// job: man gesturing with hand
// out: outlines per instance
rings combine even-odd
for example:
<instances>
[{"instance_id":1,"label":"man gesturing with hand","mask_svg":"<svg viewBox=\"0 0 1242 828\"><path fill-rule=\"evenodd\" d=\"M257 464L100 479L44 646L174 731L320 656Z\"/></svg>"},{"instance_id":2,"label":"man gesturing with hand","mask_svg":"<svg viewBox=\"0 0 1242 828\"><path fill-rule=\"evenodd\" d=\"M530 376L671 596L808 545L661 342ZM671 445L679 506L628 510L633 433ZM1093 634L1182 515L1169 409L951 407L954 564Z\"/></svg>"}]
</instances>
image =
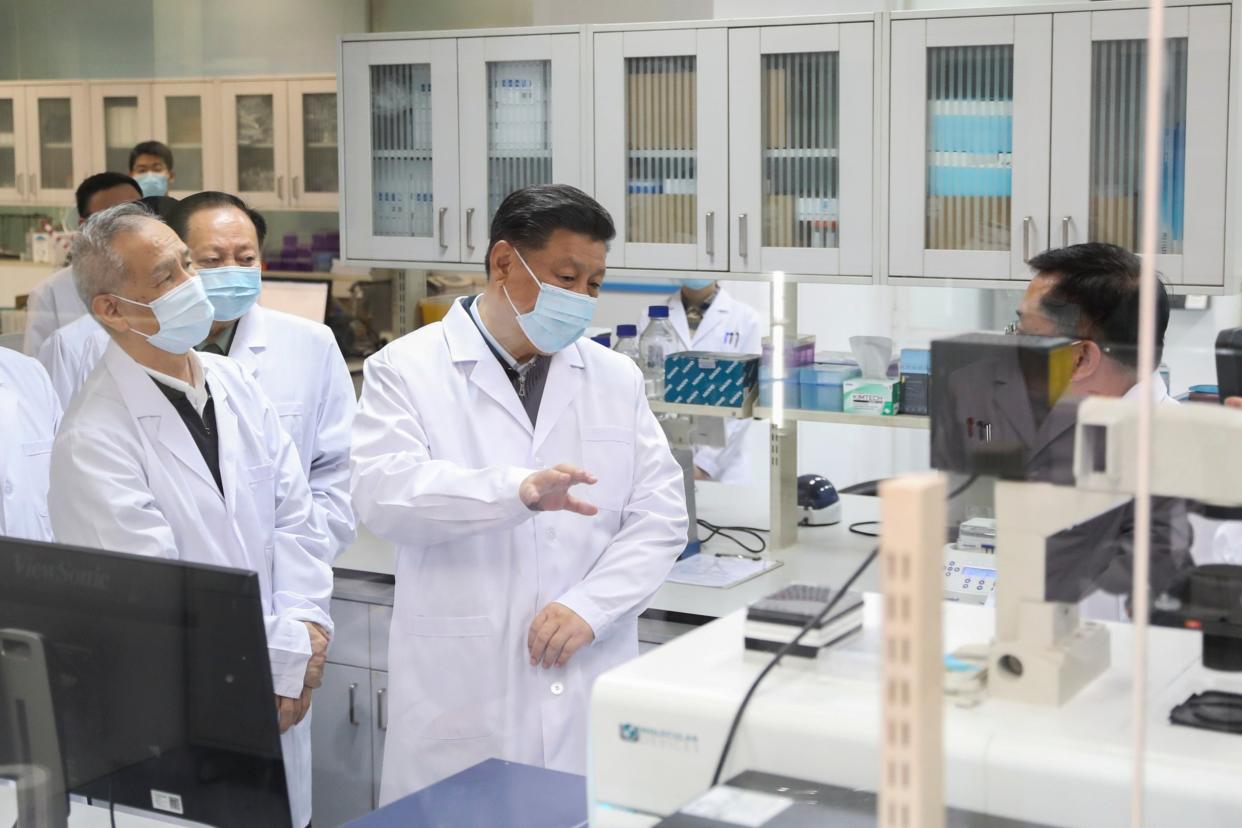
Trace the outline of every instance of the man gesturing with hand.
<instances>
[{"instance_id":1,"label":"man gesturing with hand","mask_svg":"<svg viewBox=\"0 0 1242 828\"><path fill-rule=\"evenodd\" d=\"M687 520L682 474L645 399L643 377L634 362L584 338L604 274L605 245L615 234L610 216L592 198L570 186L552 185L519 189L501 204L492 222L486 264L489 280L484 293L455 303L443 322L425 326L391 344L367 361L352 443L351 492L356 513L371 531L397 544L396 596L390 640L389 713L380 801L387 803L491 757L584 773L590 686L599 674L637 654L637 618L686 544Z\"/></svg>"}]
</instances>

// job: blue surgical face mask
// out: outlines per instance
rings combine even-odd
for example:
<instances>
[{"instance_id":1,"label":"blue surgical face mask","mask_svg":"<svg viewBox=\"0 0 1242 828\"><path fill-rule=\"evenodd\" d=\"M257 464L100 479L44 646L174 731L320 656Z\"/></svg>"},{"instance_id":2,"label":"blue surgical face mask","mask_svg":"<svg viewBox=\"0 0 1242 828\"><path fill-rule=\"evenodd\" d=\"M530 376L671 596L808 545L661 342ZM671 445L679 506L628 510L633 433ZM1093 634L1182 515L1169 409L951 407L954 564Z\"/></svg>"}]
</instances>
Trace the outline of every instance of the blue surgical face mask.
<instances>
[{"instance_id":1,"label":"blue surgical face mask","mask_svg":"<svg viewBox=\"0 0 1242 828\"><path fill-rule=\"evenodd\" d=\"M518 259L539 288L538 298L532 310L524 314L519 312L504 287L505 295L514 311L520 328L535 348L543 354L552 354L558 352L582 337L592 320L596 302L595 298L541 282L533 273L515 246L514 251Z\"/></svg>"},{"instance_id":2,"label":"blue surgical face mask","mask_svg":"<svg viewBox=\"0 0 1242 828\"><path fill-rule=\"evenodd\" d=\"M192 278L161 296L149 304L135 301L115 294L110 294L121 301L150 308L159 324L159 330L154 334L149 335L132 328L130 330L147 339L151 345L174 354L184 354L204 340L210 332L214 314L213 307L204 290L201 279Z\"/></svg>"},{"instance_id":3,"label":"blue surgical face mask","mask_svg":"<svg viewBox=\"0 0 1242 828\"><path fill-rule=\"evenodd\" d=\"M134 177L140 187L143 197L164 196L168 193L169 181L167 173L149 172L143 172Z\"/></svg>"},{"instance_id":4,"label":"blue surgical face mask","mask_svg":"<svg viewBox=\"0 0 1242 828\"><path fill-rule=\"evenodd\" d=\"M259 296L261 283L261 271L259 267L228 266L206 269L198 269L198 276L210 301L214 308L214 320L219 321L230 321L241 318L253 307Z\"/></svg>"},{"instance_id":5,"label":"blue surgical face mask","mask_svg":"<svg viewBox=\"0 0 1242 828\"><path fill-rule=\"evenodd\" d=\"M682 281L682 285L692 290L702 290L714 284L715 280L713 279L687 279Z\"/></svg>"}]
</instances>

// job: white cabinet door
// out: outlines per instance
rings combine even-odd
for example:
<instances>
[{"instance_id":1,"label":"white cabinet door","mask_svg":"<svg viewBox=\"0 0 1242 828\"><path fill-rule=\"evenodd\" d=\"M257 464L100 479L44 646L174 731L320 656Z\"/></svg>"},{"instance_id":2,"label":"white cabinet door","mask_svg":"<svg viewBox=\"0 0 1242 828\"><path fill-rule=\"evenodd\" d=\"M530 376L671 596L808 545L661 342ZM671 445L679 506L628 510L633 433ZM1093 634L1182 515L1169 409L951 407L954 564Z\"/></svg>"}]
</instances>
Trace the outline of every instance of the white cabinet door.
<instances>
[{"instance_id":1,"label":"white cabinet door","mask_svg":"<svg viewBox=\"0 0 1242 828\"><path fill-rule=\"evenodd\" d=\"M343 207L345 223L344 256L357 261L460 261L458 210L458 154L457 41L448 38L404 41L352 42L343 43L341 87L344 124Z\"/></svg>"},{"instance_id":2,"label":"white cabinet door","mask_svg":"<svg viewBox=\"0 0 1242 828\"><path fill-rule=\"evenodd\" d=\"M66 206L73 203L75 189L88 173L90 153L90 134L86 84L31 84L26 90L27 163L28 171L26 184L29 201L47 205Z\"/></svg>"},{"instance_id":3,"label":"white cabinet door","mask_svg":"<svg viewBox=\"0 0 1242 828\"><path fill-rule=\"evenodd\" d=\"M387 671L371 670L371 682L374 704L374 729L372 743L373 749L372 772L373 784L373 801L377 808L379 804L386 736L389 721L388 690L388 675Z\"/></svg>"},{"instance_id":4,"label":"white cabinet door","mask_svg":"<svg viewBox=\"0 0 1242 828\"><path fill-rule=\"evenodd\" d=\"M30 172L26 149L27 138L25 90L19 85L0 86L0 201L11 203L21 203L26 201L28 196L28 177Z\"/></svg>"},{"instance_id":5,"label":"white cabinet door","mask_svg":"<svg viewBox=\"0 0 1242 828\"><path fill-rule=\"evenodd\" d=\"M460 106L460 215L453 218L460 224L462 261L483 262L488 247L490 220L504 197L522 187L539 184L558 183L581 186L581 150L579 35L573 34L465 38L458 41L458 83Z\"/></svg>"},{"instance_id":6,"label":"white cabinet door","mask_svg":"<svg viewBox=\"0 0 1242 828\"><path fill-rule=\"evenodd\" d=\"M312 784L314 825L326 828L336 828L368 813L374 808L373 717L370 670L329 662L325 668L322 686L313 692L311 721L312 737Z\"/></svg>"},{"instance_id":7,"label":"white cabinet door","mask_svg":"<svg viewBox=\"0 0 1242 828\"><path fill-rule=\"evenodd\" d=\"M1055 14L1052 135L1054 156L1051 179L1051 216L1057 245L1094 241L1110 242L1138 252L1141 246L1147 18L1145 10ZM1224 272L1226 159L1228 102L1230 9L1227 5L1171 8L1165 12L1166 49L1156 269L1171 284L1223 286Z\"/></svg>"},{"instance_id":8,"label":"white cabinet door","mask_svg":"<svg viewBox=\"0 0 1242 828\"><path fill-rule=\"evenodd\" d=\"M265 81L228 81L220 83L223 148L223 177L224 189L239 196L255 208L281 208L289 205L287 176L288 160L287 82L281 80Z\"/></svg>"},{"instance_id":9,"label":"white cabinet door","mask_svg":"<svg viewBox=\"0 0 1242 828\"><path fill-rule=\"evenodd\" d=\"M594 49L596 198L612 213L618 236L609 255L609 265L634 268L724 270L728 267L728 108L727 34L725 29L676 29L661 31L604 32L595 34Z\"/></svg>"},{"instance_id":10,"label":"white cabinet door","mask_svg":"<svg viewBox=\"0 0 1242 828\"><path fill-rule=\"evenodd\" d=\"M151 83L90 83L89 88L91 119L91 169L96 172L105 171L129 173L129 155L134 146L154 138L151 102Z\"/></svg>"},{"instance_id":11,"label":"white cabinet door","mask_svg":"<svg viewBox=\"0 0 1242 828\"><path fill-rule=\"evenodd\" d=\"M894 277L911 276L964 279L1027 279L1026 259L1048 247L1048 195L1052 20L1049 14L893 21L891 43L890 205L889 273Z\"/></svg>"},{"instance_id":12,"label":"white cabinet door","mask_svg":"<svg viewBox=\"0 0 1242 828\"><path fill-rule=\"evenodd\" d=\"M730 33L729 62L730 89L729 120L731 270L738 272L783 271L802 274L865 275L872 274L873 138L873 39L871 22L732 29Z\"/></svg>"},{"instance_id":13,"label":"white cabinet door","mask_svg":"<svg viewBox=\"0 0 1242 828\"><path fill-rule=\"evenodd\" d=\"M339 180L337 113L337 92L335 78L289 81L288 86L289 113L290 207L336 211L339 206Z\"/></svg>"},{"instance_id":14,"label":"white cabinet door","mask_svg":"<svg viewBox=\"0 0 1242 828\"><path fill-rule=\"evenodd\" d=\"M217 84L209 82L160 82L152 85L153 131L154 138L168 145L174 156L174 176L169 195L180 199L200 191L222 189L221 162L223 138L216 126L220 122Z\"/></svg>"}]
</instances>

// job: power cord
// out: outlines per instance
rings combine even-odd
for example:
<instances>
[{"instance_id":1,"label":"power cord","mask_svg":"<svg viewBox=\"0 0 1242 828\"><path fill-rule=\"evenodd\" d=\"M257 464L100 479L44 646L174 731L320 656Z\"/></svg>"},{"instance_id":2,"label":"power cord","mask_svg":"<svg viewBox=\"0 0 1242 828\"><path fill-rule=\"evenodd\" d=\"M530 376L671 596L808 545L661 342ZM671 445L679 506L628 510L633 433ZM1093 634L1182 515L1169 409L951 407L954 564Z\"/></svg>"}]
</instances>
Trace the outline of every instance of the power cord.
<instances>
[{"instance_id":1,"label":"power cord","mask_svg":"<svg viewBox=\"0 0 1242 828\"><path fill-rule=\"evenodd\" d=\"M848 531L852 533L866 537L875 538L880 537L879 533L880 521L861 521L849 525ZM958 487L949 493L947 500L952 501L972 485L978 479L978 475L972 475ZM862 527L874 527L878 530L874 532L862 531ZM814 525L812 524L799 524L802 525Z\"/></svg>"},{"instance_id":2,"label":"power cord","mask_svg":"<svg viewBox=\"0 0 1242 828\"><path fill-rule=\"evenodd\" d=\"M721 526L699 518L696 523L709 531L708 537L700 539L700 543L706 543L717 536L730 540L751 555L760 555L767 549L767 543L760 533L766 533L770 530L755 527L733 526ZM739 533L749 536L759 543L757 548L748 545L731 533Z\"/></svg>"},{"instance_id":3,"label":"power cord","mask_svg":"<svg viewBox=\"0 0 1242 828\"><path fill-rule=\"evenodd\" d=\"M829 527L837 525L842 521L839 520L830 522L818 523L811 523L809 517L804 517L797 522L798 527L815 528Z\"/></svg>"},{"instance_id":4,"label":"power cord","mask_svg":"<svg viewBox=\"0 0 1242 828\"><path fill-rule=\"evenodd\" d=\"M733 718L712 779L712 786L719 784L727 758L744 714L760 684L787 653L797 646L808 632L819 625L835 608L841 599L878 556L879 549L876 545L818 614L804 625L794 638L779 648L751 684ZM979 476L973 475L947 495L946 501L950 502L972 485ZM866 521L849 526L857 534L867 534L856 531L856 527L871 523L880 524L875 521Z\"/></svg>"}]
</instances>

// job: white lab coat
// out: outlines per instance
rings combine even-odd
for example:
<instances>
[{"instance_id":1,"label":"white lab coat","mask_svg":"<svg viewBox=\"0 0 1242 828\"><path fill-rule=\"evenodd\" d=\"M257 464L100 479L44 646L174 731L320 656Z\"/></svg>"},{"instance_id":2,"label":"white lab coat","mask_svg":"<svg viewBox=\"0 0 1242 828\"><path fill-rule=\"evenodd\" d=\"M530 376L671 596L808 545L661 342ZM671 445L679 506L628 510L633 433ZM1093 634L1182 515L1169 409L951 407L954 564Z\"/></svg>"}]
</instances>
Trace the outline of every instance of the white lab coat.
<instances>
[{"instance_id":1,"label":"white lab coat","mask_svg":"<svg viewBox=\"0 0 1242 828\"><path fill-rule=\"evenodd\" d=\"M330 540L313 518L311 495L290 437L280 428L275 408L232 360L210 355L198 355L212 396L218 429L223 497L180 415L143 368L113 342L65 415L52 452L50 510L53 531L62 543L251 570L258 573L275 693L293 698L301 694L311 644L303 621L312 621L331 631L329 604L333 586L332 571L325 561ZM294 827L307 825L311 809L310 716L281 737Z\"/></svg>"},{"instance_id":2,"label":"white lab coat","mask_svg":"<svg viewBox=\"0 0 1242 828\"><path fill-rule=\"evenodd\" d=\"M350 436L356 403L352 380L334 337L326 326L256 305L239 320L229 355L257 382L275 406L282 426L292 438L313 493L317 518L322 520L333 541L327 563L332 563L355 538L355 521L348 494ZM106 331L88 315L56 331L42 346L39 356L65 409L89 375L110 341Z\"/></svg>"},{"instance_id":3,"label":"white lab coat","mask_svg":"<svg viewBox=\"0 0 1242 828\"><path fill-rule=\"evenodd\" d=\"M59 328L87 314L87 309L77 293L71 265L54 273L38 284L30 291L27 302L27 321L23 346L23 352L30 356L36 356L43 341Z\"/></svg>"},{"instance_id":4,"label":"white lab coat","mask_svg":"<svg viewBox=\"0 0 1242 828\"><path fill-rule=\"evenodd\" d=\"M668 298L669 320L679 339L682 349L726 353L760 354L765 327L754 309L730 295L723 286L719 286L715 297L693 335L690 331L680 290ZM693 462L713 480L734 484L747 484L750 478L744 451L745 438L749 424L749 420L729 419L725 421L726 442L723 447L695 447ZM648 320L644 318L640 327L645 330Z\"/></svg>"},{"instance_id":5,"label":"white lab coat","mask_svg":"<svg viewBox=\"0 0 1242 828\"><path fill-rule=\"evenodd\" d=\"M637 618L684 547L687 525L682 474L646 401L641 373L630 360L583 338L552 358L536 426L532 425L506 375L461 303L455 303L443 322L419 328L368 359L353 439L351 490L359 519L378 535L398 544L395 605L390 640L390 711L380 799L385 804L492 756L577 773L585 773L588 700L595 677L637 654ZM530 667L526 634L535 615L553 600L571 608L591 626L597 637L563 668ZM601 510L594 518L565 512L532 513L518 498L519 484L533 471L561 463L579 465L599 476L598 484L574 490Z\"/></svg>"},{"instance_id":6,"label":"white lab coat","mask_svg":"<svg viewBox=\"0 0 1242 828\"><path fill-rule=\"evenodd\" d=\"M0 443L0 536L46 541L53 539L48 513L47 498L52 444L61 416L61 408L46 373L35 360L9 349L0 347L0 420L6 433Z\"/></svg>"}]
</instances>

